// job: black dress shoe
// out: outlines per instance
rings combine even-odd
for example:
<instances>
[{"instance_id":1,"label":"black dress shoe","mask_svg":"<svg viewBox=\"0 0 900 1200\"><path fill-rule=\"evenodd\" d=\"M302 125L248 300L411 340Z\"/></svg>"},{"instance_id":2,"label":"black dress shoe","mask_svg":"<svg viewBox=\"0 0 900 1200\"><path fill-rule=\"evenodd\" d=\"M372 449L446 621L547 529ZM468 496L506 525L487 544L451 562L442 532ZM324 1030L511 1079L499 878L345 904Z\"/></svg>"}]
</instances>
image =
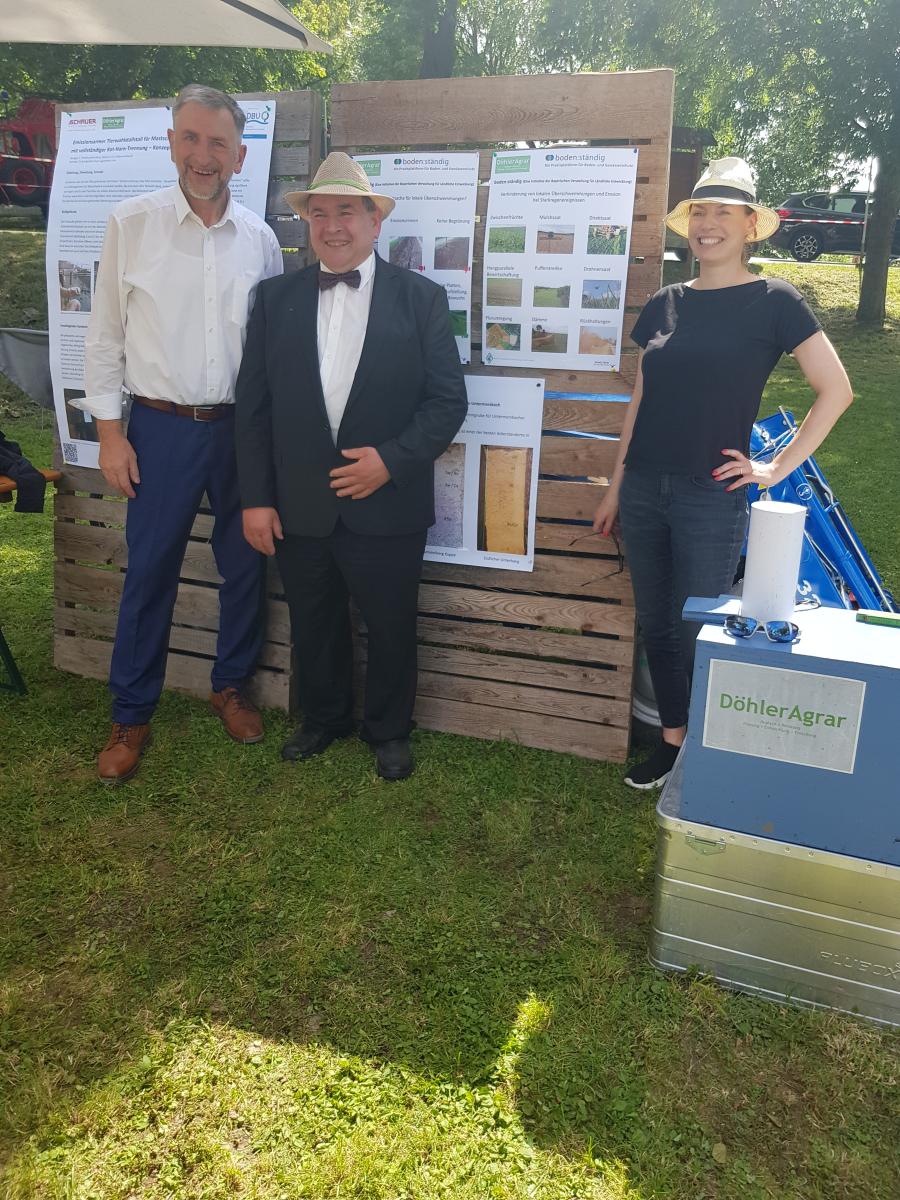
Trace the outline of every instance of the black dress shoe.
<instances>
[{"instance_id":1,"label":"black dress shoe","mask_svg":"<svg viewBox=\"0 0 900 1200\"><path fill-rule=\"evenodd\" d=\"M396 781L404 779L412 774L414 766L408 739L404 738L381 743L376 746L376 762L377 772L380 777L389 781Z\"/></svg>"},{"instance_id":2,"label":"black dress shoe","mask_svg":"<svg viewBox=\"0 0 900 1200\"><path fill-rule=\"evenodd\" d=\"M282 747L281 754L282 759L288 761L297 761L310 758L324 751L335 740L348 736L353 730L329 730L316 727L301 726Z\"/></svg>"}]
</instances>

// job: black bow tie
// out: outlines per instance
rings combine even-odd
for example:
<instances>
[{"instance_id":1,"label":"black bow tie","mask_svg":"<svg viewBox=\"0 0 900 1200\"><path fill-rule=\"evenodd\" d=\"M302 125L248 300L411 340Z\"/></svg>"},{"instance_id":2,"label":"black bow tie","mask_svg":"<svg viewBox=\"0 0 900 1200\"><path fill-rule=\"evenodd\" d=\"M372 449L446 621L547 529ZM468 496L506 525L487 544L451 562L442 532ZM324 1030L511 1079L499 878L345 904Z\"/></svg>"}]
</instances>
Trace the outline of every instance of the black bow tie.
<instances>
[{"instance_id":1,"label":"black bow tie","mask_svg":"<svg viewBox=\"0 0 900 1200\"><path fill-rule=\"evenodd\" d=\"M361 280L360 270L356 269L343 273L322 272L321 268L318 277L318 284L320 291L324 291L334 287L338 284L342 282L355 289L359 288Z\"/></svg>"}]
</instances>

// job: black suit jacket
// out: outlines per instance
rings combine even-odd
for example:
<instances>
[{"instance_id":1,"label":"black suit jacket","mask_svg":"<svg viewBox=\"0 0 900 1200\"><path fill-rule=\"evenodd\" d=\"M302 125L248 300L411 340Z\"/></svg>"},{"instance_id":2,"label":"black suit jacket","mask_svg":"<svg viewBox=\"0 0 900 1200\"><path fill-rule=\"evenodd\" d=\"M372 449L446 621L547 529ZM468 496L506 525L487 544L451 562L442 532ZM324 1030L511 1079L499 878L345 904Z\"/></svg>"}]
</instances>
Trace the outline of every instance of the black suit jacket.
<instances>
[{"instance_id":1,"label":"black suit jacket","mask_svg":"<svg viewBox=\"0 0 900 1200\"><path fill-rule=\"evenodd\" d=\"M335 447L323 398L317 348L318 265L259 284L236 388L236 445L242 507L275 506L287 534L326 536L340 518L352 531L378 535L413 533L434 523L433 464L458 432L467 411L465 386L444 289L422 276L377 259L370 310L363 348ZM329 470L348 463L339 450L374 445L392 476L386 484L364 500L338 499L330 486Z\"/></svg>"}]
</instances>

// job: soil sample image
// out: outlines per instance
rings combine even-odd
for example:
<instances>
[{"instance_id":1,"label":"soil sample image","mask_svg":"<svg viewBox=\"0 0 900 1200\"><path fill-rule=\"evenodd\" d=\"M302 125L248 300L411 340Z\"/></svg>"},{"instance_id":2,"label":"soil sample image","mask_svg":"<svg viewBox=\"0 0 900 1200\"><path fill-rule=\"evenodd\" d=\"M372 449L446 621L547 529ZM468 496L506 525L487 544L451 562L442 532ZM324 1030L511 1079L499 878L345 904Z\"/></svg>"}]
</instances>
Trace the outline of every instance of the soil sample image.
<instances>
[{"instance_id":1,"label":"soil sample image","mask_svg":"<svg viewBox=\"0 0 900 1200\"><path fill-rule=\"evenodd\" d=\"M465 237L437 237L435 241L434 260L434 267L438 270L456 270L465 271L469 265L469 239Z\"/></svg>"},{"instance_id":2,"label":"soil sample image","mask_svg":"<svg viewBox=\"0 0 900 1200\"><path fill-rule=\"evenodd\" d=\"M532 328L531 347L532 352L556 353L561 354L566 353L567 349L568 334L565 329L554 328L543 323L535 323Z\"/></svg>"},{"instance_id":3,"label":"soil sample image","mask_svg":"<svg viewBox=\"0 0 900 1200\"><path fill-rule=\"evenodd\" d=\"M571 289L569 285L555 287L535 285L533 295L533 307L552 307L565 308L569 307Z\"/></svg>"},{"instance_id":4,"label":"soil sample image","mask_svg":"<svg viewBox=\"0 0 900 1200\"><path fill-rule=\"evenodd\" d=\"M587 254L592 255L624 255L626 242L627 227L615 225L589 225L588 235Z\"/></svg>"},{"instance_id":5,"label":"soil sample image","mask_svg":"<svg viewBox=\"0 0 900 1200\"><path fill-rule=\"evenodd\" d=\"M70 401L83 399L86 395L83 390L65 388L64 393L65 408L69 437L75 440L99 442L97 427L91 416L80 409L75 409L70 406Z\"/></svg>"},{"instance_id":6,"label":"soil sample image","mask_svg":"<svg viewBox=\"0 0 900 1200\"><path fill-rule=\"evenodd\" d=\"M522 279L517 277L494 277L488 276L486 288L486 303L491 306L504 307L521 307L522 295Z\"/></svg>"},{"instance_id":7,"label":"soil sample image","mask_svg":"<svg viewBox=\"0 0 900 1200\"><path fill-rule=\"evenodd\" d=\"M423 245L421 237L404 236L391 239L389 245L389 260L391 264L407 269L419 271L423 270Z\"/></svg>"},{"instance_id":8,"label":"soil sample image","mask_svg":"<svg viewBox=\"0 0 900 1200\"><path fill-rule=\"evenodd\" d=\"M526 226L494 226L489 229L488 236L488 253L525 253Z\"/></svg>"},{"instance_id":9,"label":"soil sample image","mask_svg":"<svg viewBox=\"0 0 900 1200\"><path fill-rule=\"evenodd\" d=\"M502 323L489 323L486 332L486 346L491 349L512 350L517 351L521 350L521 324Z\"/></svg>"},{"instance_id":10,"label":"soil sample image","mask_svg":"<svg viewBox=\"0 0 900 1200\"><path fill-rule=\"evenodd\" d=\"M463 544L464 482L465 472L466 450L465 443L453 443L435 462L434 488L435 502L435 523L428 532L427 545L453 548L460 548Z\"/></svg>"},{"instance_id":11,"label":"soil sample image","mask_svg":"<svg viewBox=\"0 0 900 1200\"><path fill-rule=\"evenodd\" d=\"M479 489L478 550L506 554L525 555L528 551L528 513L533 453L530 448L506 447L486 445L481 448Z\"/></svg>"},{"instance_id":12,"label":"soil sample image","mask_svg":"<svg viewBox=\"0 0 900 1200\"><path fill-rule=\"evenodd\" d=\"M607 356L615 355L618 341L617 332L613 327L590 323L582 323L579 329L579 353L592 355Z\"/></svg>"},{"instance_id":13,"label":"soil sample image","mask_svg":"<svg viewBox=\"0 0 900 1200\"><path fill-rule=\"evenodd\" d=\"M454 336L465 338L468 334L468 313L464 310L455 310L451 309L450 314L451 326Z\"/></svg>"},{"instance_id":14,"label":"soil sample image","mask_svg":"<svg viewBox=\"0 0 900 1200\"><path fill-rule=\"evenodd\" d=\"M574 250L574 240L575 230L573 226L551 226L538 230L536 241L536 252L540 254L572 254Z\"/></svg>"},{"instance_id":15,"label":"soil sample image","mask_svg":"<svg viewBox=\"0 0 900 1200\"><path fill-rule=\"evenodd\" d=\"M618 280L599 280L585 279L582 283L582 292L581 307L587 309L597 309L616 310L620 307L622 283Z\"/></svg>"}]
</instances>

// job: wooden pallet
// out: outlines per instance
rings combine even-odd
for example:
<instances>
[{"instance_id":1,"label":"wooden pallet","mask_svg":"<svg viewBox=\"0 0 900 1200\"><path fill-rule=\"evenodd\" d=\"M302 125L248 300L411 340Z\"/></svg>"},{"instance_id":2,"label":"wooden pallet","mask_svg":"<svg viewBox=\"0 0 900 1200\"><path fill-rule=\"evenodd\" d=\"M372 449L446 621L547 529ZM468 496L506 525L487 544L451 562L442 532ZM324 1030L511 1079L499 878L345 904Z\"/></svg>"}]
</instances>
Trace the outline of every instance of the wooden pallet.
<instances>
[{"instance_id":1,"label":"wooden pallet","mask_svg":"<svg viewBox=\"0 0 900 1200\"><path fill-rule=\"evenodd\" d=\"M420 594L420 677L416 719L422 727L570 752L591 758L624 761L629 745L635 621L629 574L613 541L590 533L589 522L603 491L595 481L610 476L617 442L564 436L563 432L619 434L636 369L637 349L623 347L621 371L611 373L483 367L479 347L473 346L471 374L544 378L546 387L538 494L535 567L532 574L427 562ZM480 336L484 237L492 151L522 142L638 145L638 175L626 296L625 334L661 281L674 85L673 71L434 80L336 85L332 92L332 144L351 153L412 149L481 151L473 273L472 333ZM366 661L365 632L360 630L359 660Z\"/></svg>"}]
</instances>

